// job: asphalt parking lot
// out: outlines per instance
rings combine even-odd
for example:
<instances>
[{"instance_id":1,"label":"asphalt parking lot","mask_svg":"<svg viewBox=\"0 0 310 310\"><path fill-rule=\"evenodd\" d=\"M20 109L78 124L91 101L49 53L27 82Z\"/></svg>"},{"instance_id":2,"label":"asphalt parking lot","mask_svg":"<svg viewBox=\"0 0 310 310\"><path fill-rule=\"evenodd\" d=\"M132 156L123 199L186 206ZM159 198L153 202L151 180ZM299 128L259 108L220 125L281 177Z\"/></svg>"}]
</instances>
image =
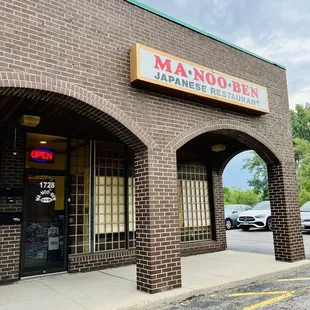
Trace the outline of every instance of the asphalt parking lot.
<instances>
[{"instance_id":1,"label":"asphalt parking lot","mask_svg":"<svg viewBox=\"0 0 310 310\"><path fill-rule=\"evenodd\" d=\"M238 286L234 289L218 291L205 295L201 295L182 302L169 305L161 310L197 310L208 309L212 310L229 309L240 309L245 310L264 309L268 310L287 309L305 310L310 309L310 269L308 265L306 268L302 268L293 272L278 277L264 281L254 281L250 285ZM229 250L274 255L273 240L272 232L260 229L252 229L247 232L237 229L227 230L227 245ZM310 260L310 234L303 234L306 256Z\"/></svg>"},{"instance_id":2,"label":"asphalt parking lot","mask_svg":"<svg viewBox=\"0 0 310 310\"><path fill-rule=\"evenodd\" d=\"M234 229L227 231L227 246L229 250L239 251L244 252L258 253L263 254L274 255L273 239L272 232L260 229L252 229L252 228L248 231L243 231L240 229ZM310 259L310 233L304 233L303 236L305 248L306 258Z\"/></svg>"},{"instance_id":3,"label":"asphalt parking lot","mask_svg":"<svg viewBox=\"0 0 310 310\"><path fill-rule=\"evenodd\" d=\"M222 310L226 309L241 310L253 310L257 309L274 310L282 309L291 310L306 310L310 309L310 264L290 272L281 274L277 276L263 280L255 280L251 283L246 285L238 285L234 288L226 290L225 289L199 295L181 302L170 304L160 310L201 310L205 309L212 310ZM237 229L227 230L227 244L229 250L274 255L273 240L272 232L260 229L252 229L247 232ZM306 256L310 260L310 234L303 234Z\"/></svg>"},{"instance_id":4,"label":"asphalt parking lot","mask_svg":"<svg viewBox=\"0 0 310 310\"><path fill-rule=\"evenodd\" d=\"M310 309L310 269L308 265L286 274L280 275L276 278L268 279L264 281L256 281L249 284L240 286L227 290L221 290L212 292L205 295L200 295L178 303L173 303L162 308L162 310L201 310L205 309L212 310L222 310L226 309L241 310L253 310L257 309L274 310L282 309L291 310L306 310Z\"/></svg>"}]
</instances>

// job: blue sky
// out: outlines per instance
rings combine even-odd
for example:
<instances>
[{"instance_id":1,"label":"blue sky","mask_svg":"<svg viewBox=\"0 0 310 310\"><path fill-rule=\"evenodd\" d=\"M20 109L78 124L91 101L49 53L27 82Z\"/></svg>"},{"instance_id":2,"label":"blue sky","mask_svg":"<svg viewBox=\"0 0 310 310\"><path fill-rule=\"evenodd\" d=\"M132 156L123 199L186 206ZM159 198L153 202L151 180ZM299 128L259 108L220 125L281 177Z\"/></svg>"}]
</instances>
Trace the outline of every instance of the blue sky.
<instances>
[{"instance_id":1,"label":"blue sky","mask_svg":"<svg viewBox=\"0 0 310 310\"><path fill-rule=\"evenodd\" d=\"M255 0L139 0L141 2L188 24L207 32L268 59L285 66L287 71L287 75L290 107L294 108L296 104L310 102L310 20L309 16L310 8L310 1L304 0ZM250 173L241 170L243 158L248 154L239 154L227 166L224 173L224 186L230 186L234 185L243 188L247 188L247 181ZM236 174L240 177L235 178Z\"/></svg>"},{"instance_id":2,"label":"blue sky","mask_svg":"<svg viewBox=\"0 0 310 310\"><path fill-rule=\"evenodd\" d=\"M241 169L243 165L243 160L248 157L252 157L252 151L248 151L250 152L244 152L239 154L232 159L226 167L223 174L223 185L227 187L230 187L235 186L239 188L245 189L249 188L247 181L251 176L251 175L247 170L243 170Z\"/></svg>"},{"instance_id":3,"label":"blue sky","mask_svg":"<svg viewBox=\"0 0 310 310\"><path fill-rule=\"evenodd\" d=\"M259 55L285 66L287 71L290 105L291 109L298 103L308 102L310 97L310 20L309 16L310 8L310 1L304 0L255 0L152 0L138 0L143 3L182 21L212 34Z\"/></svg>"}]
</instances>

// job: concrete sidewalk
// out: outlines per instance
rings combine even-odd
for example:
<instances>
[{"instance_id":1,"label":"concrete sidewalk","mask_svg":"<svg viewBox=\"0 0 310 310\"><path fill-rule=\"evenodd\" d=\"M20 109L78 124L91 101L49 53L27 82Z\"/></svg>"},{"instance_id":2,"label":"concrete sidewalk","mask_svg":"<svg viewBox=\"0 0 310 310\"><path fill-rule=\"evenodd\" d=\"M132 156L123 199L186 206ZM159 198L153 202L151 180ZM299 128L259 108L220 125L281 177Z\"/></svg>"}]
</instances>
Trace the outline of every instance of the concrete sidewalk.
<instances>
[{"instance_id":1,"label":"concrete sidewalk","mask_svg":"<svg viewBox=\"0 0 310 310\"><path fill-rule=\"evenodd\" d=\"M258 254L228 251L214 253L182 258L182 274L183 288L152 295L136 290L136 273L135 266L130 266L72 275L66 274L24 281L11 285L0 287L0 310L49 309L57 310L82 309L143 309L154 308L158 305L175 300L181 300L200 293L217 289L221 286L237 285L239 281L245 282L251 280L255 277L267 277L274 273L289 271L293 269L310 263L308 260L295 263L276 262L273 256Z\"/></svg>"}]
</instances>

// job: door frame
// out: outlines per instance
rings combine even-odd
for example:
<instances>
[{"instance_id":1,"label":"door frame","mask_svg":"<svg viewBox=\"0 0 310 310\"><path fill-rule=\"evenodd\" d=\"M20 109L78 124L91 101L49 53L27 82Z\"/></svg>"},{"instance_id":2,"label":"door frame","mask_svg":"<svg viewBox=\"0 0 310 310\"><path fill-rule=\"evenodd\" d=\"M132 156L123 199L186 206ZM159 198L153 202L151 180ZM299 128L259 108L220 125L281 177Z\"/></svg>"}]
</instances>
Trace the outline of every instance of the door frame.
<instances>
[{"instance_id":1,"label":"door frame","mask_svg":"<svg viewBox=\"0 0 310 310\"><path fill-rule=\"evenodd\" d=\"M69 218L69 187L70 175L68 169L64 170L39 169L35 168L26 168L24 175L24 187L25 187L23 199L22 210L21 233L20 259L19 278L25 278L31 276L38 276L42 275L55 273L60 272L68 272L68 240ZM25 249L26 229L25 225L26 213L26 198L28 194L28 188L27 184L29 175L40 175L61 176L65 176L64 197L64 233L63 238L64 262L64 266L63 270L57 270L45 273L39 274L37 273L24 275L24 265L25 261L24 254Z\"/></svg>"}]
</instances>

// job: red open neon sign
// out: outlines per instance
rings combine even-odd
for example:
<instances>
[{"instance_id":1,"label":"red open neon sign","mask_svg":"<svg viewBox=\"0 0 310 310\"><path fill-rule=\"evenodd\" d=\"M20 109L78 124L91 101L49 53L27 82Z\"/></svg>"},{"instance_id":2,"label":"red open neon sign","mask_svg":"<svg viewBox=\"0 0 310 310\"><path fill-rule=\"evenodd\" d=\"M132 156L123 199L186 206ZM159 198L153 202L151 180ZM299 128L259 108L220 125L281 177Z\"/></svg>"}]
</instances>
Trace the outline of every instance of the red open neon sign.
<instances>
[{"instance_id":1,"label":"red open neon sign","mask_svg":"<svg viewBox=\"0 0 310 310\"><path fill-rule=\"evenodd\" d=\"M33 162L44 163L54 163L55 161L55 151L51 149L41 148L37 148L39 149L34 149L30 150L29 157L29 161Z\"/></svg>"}]
</instances>

